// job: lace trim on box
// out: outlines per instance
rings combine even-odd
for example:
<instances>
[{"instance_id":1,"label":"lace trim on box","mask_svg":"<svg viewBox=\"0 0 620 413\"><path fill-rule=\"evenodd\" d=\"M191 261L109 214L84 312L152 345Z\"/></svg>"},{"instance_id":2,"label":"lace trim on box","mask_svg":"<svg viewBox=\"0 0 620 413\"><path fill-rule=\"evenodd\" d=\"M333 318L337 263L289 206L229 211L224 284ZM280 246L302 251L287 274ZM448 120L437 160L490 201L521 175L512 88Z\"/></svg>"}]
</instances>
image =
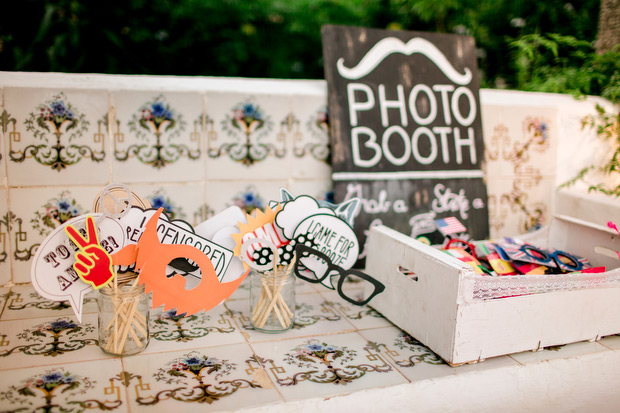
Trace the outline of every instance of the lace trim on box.
<instances>
[{"instance_id":1,"label":"lace trim on box","mask_svg":"<svg viewBox=\"0 0 620 413\"><path fill-rule=\"evenodd\" d=\"M518 276L502 276L496 277L476 275L473 279L473 289L472 300L484 300L531 294L535 294L559 291L611 287L620 287L620 271L613 271L608 273L576 274L538 275Z\"/></svg>"}]
</instances>

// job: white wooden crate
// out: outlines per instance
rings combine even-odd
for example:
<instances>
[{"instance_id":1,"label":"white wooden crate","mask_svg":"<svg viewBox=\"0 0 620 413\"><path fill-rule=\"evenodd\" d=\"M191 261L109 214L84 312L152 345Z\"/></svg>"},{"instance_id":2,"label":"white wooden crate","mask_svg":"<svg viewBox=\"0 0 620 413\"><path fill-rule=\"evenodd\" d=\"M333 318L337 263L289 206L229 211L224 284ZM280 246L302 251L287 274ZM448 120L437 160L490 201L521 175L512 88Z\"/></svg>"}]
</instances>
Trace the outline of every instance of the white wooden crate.
<instances>
[{"instance_id":1,"label":"white wooden crate","mask_svg":"<svg viewBox=\"0 0 620 413\"><path fill-rule=\"evenodd\" d=\"M366 271L387 286L385 290L368 303L392 322L429 347L451 365L475 362L490 357L585 340L597 340L604 336L620 333L620 262L609 251L620 251L620 237L607 228L564 216L556 216L548 227L527 236L528 241L541 247L551 247L589 258L593 266L605 265L608 271L601 274L580 274L581 280L594 281L578 290L565 290L493 299L474 299L474 293L480 281L513 281L520 277L527 277L528 282L537 282L551 276L535 279L531 276L493 277L477 275L470 266L444 253L385 226L374 227L370 230ZM404 276L401 267L414 272L416 278ZM594 250L607 252L609 256L599 254Z\"/></svg>"}]
</instances>

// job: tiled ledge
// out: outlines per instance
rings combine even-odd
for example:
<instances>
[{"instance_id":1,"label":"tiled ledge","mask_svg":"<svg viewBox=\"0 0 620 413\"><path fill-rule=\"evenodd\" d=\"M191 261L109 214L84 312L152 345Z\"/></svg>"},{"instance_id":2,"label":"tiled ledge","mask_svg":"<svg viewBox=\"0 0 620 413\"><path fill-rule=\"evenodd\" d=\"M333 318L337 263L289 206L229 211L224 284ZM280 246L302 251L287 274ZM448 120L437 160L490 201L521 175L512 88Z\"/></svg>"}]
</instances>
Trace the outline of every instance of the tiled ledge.
<instances>
[{"instance_id":1,"label":"tiled ledge","mask_svg":"<svg viewBox=\"0 0 620 413\"><path fill-rule=\"evenodd\" d=\"M605 337L599 342L584 342L489 359L476 364L450 367L425 346L392 325L369 307L354 308L329 291L298 282L297 321L293 329L278 335L262 334L252 330L246 317L249 306L246 287L242 287L226 304L207 312L180 319L156 310L151 318L151 342L145 351L137 355L121 358L105 355L97 345L97 308L91 297L87 300L82 324L75 323L70 307L40 299L29 285L0 289L0 394L0 411L43 409L51 404L67 409L105 408L117 411L189 411L197 408L208 411L386 411L515 411L534 410L559 411L610 410L620 402L615 384L620 377L620 336Z\"/></svg>"},{"instance_id":2,"label":"tiled ledge","mask_svg":"<svg viewBox=\"0 0 620 413\"><path fill-rule=\"evenodd\" d=\"M328 197L331 189L331 169L329 163L326 82L321 80L302 80L0 72L2 127L0 133L0 286L28 283L30 265L37 246L54 227L71 216L88 212L97 193L108 183L118 181L127 184L139 194L166 208L168 212L195 225L232 204L251 207L277 198L279 188L285 187L295 194L307 194L320 199ZM549 223L553 212L551 195L555 186L573 177L580 168L594 162L606 153L594 130L582 130L581 121L600 102L610 111L614 107L603 99L591 98L577 102L572 96L485 89L480 92L485 146L485 171L492 238L522 233ZM51 124L38 116L59 102L69 106L79 121L69 130L70 121L59 126L61 144L83 147L86 155L74 155L71 161L53 162L32 152L37 145L53 146L56 141ZM176 155L159 161L133 155L139 145L153 146L158 134L161 142ZM176 123L160 124L157 134L153 123L139 124L143 114L159 104L169 112ZM259 113L262 122L240 123L234 120L245 107L254 114ZM260 151L249 155L236 146L247 138ZM56 216L60 204L68 207Z\"/></svg>"}]
</instances>

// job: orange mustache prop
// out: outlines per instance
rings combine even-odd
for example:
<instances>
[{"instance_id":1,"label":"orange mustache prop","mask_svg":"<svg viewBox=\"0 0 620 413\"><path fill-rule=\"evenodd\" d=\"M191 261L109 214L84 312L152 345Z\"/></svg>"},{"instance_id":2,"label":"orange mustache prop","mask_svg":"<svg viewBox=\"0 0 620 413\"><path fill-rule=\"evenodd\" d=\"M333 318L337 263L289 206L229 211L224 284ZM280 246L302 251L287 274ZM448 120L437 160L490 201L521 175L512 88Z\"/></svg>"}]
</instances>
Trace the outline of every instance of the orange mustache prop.
<instances>
[{"instance_id":1,"label":"orange mustache prop","mask_svg":"<svg viewBox=\"0 0 620 413\"><path fill-rule=\"evenodd\" d=\"M213 265L209 258L200 250L190 245L174 244L161 244L157 235L157 222L164 208L159 208L146 224L145 229L137 244L128 245L112 256L114 265L130 265L136 262L136 269L139 273L139 284L144 284L146 293L152 292L152 304L154 309L164 303L164 311L176 308L178 314L186 313L190 315L203 310L208 311L232 295L250 271L248 270L238 279L222 284L218 279ZM171 278L166 277L166 267L174 258L187 258L195 262L201 270L202 278L198 286L190 290L185 290L185 280L182 275L176 274Z\"/></svg>"}]
</instances>

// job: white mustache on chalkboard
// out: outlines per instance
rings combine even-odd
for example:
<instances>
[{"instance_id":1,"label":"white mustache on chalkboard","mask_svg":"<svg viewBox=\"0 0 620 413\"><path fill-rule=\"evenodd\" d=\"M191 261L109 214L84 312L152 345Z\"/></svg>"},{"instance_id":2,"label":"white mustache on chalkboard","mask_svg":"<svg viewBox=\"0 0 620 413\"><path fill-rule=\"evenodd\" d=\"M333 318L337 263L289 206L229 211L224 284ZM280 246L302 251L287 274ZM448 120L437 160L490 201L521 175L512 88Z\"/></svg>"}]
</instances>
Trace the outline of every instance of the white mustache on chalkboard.
<instances>
[{"instance_id":1,"label":"white mustache on chalkboard","mask_svg":"<svg viewBox=\"0 0 620 413\"><path fill-rule=\"evenodd\" d=\"M472 79L472 71L468 68L464 68L464 74L459 73L452 65L441 51L434 45L430 42L419 37L411 39L405 44L400 39L392 37L387 37L376 43L365 55L356 66L350 68L344 67L344 58L339 58L337 62L337 69L339 74L343 77L350 80L359 79L373 71L381 62L391 54L395 53L399 53L410 56L415 53L420 53L427 57L453 82L460 85L466 85L470 83Z\"/></svg>"}]
</instances>

